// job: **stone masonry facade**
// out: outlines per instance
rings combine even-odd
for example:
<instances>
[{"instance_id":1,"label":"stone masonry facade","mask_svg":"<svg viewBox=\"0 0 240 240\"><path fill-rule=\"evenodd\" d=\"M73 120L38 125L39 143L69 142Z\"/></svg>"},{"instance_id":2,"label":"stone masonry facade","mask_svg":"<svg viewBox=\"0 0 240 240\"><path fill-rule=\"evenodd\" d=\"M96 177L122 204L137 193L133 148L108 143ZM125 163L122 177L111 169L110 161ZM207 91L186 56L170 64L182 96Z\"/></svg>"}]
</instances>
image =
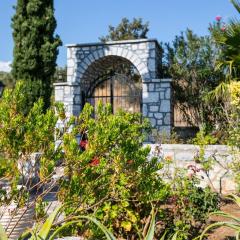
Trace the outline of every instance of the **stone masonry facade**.
<instances>
[{"instance_id":1,"label":"stone masonry facade","mask_svg":"<svg viewBox=\"0 0 240 240\"><path fill-rule=\"evenodd\" d=\"M142 79L142 114L149 119L153 127L159 131L163 131L169 134L171 130L172 122L171 91L171 79L160 79L159 64L159 57L161 54L161 49L156 39L141 39L139 40L115 41L111 42L99 43L77 44L67 45L67 82L59 83L54 83L55 91L55 101L64 103L68 115L79 115L83 106L83 99L84 85L94 81L98 75L100 75L104 68L103 59L107 59L111 57L110 61L116 57L124 59L134 65Z\"/></svg>"}]
</instances>

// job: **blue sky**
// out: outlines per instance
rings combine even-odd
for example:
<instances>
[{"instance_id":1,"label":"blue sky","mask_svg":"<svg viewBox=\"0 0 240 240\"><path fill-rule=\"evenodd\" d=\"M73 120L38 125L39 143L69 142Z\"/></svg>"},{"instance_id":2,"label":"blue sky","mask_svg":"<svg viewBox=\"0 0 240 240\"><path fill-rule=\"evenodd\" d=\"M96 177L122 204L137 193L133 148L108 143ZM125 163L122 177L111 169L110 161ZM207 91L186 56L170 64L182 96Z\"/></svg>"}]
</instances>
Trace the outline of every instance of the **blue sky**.
<instances>
[{"instance_id":1,"label":"blue sky","mask_svg":"<svg viewBox=\"0 0 240 240\"><path fill-rule=\"evenodd\" d=\"M107 34L109 24L114 26L120 22L123 17L131 19L134 17L142 17L144 21L149 21L150 27L149 37L157 39L164 42L173 40L175 35L188 28L192 29L196 33L200 35L208 34L208 24L213 21L217 15L222 16L224 20L238 15L236 11L231 4L229 0L87 0L55 0L55 14L58 25L56 33L59 34L64 44L75 43L94 42L98 41L98 37ZM12 39L11 18L14 13L12 6L18 2L15 0L0 0L0 70L2 65L6 66L8 62L12 61L13 42ZM66 48L61 46L58 58L58 64L63 67L66 63Z\"/></svg>"}]
</instances>

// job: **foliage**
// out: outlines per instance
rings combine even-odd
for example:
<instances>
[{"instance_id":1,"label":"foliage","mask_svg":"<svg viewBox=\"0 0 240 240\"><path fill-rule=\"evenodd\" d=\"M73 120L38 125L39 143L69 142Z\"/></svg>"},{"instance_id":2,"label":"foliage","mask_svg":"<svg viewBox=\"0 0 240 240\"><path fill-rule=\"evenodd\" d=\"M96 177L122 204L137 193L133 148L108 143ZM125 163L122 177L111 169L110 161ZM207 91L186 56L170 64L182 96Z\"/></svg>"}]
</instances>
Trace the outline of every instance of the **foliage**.
<instances>
[{"instance_id":1,"label":"foliage","mask_svg":"<svg viewBox=\"0 0 240 240\"><path fill-rule=\"evenodd\" d=\"M62 210L62 206L59 206L54 210L42 225L43 226L36 226L35 228L28 230L21 235L19 239L20 240L27 240L25 239L34 240L51 240L55 239L58 234L65 228L70 225L76 224L77 223L82 219L84 219L93 222L96 226L100 228L101 230L105 235L108 240L115 240L115 239L110 231L99 222L95 219L89 216L78 216L77 218L73 219L69 219L65 221L64 221L63 225L60 226L56 228L53 227L54 222L61 212ZM4 235L4 230L3 233Z\"/></svg>"},{"instance_id":2,"label":"foliage","mask_svg":"<svg viewBox=\"0 0 240 240\"><path fill-rule=\"evenodd\" d=\"M211 224L207 227L205 229L200 236L199 240L205 239L204 238L207 232L213 229L225 226L235 231L236 236L236 240L238 240L240 237L240 218L238 218L232 215L221 211L218 211L216 212L211 213L211 215L220 216L225 218L229 220L230 221L216 222L212 224ZM228 197L232 200L240 207L240 198L237 196L232 194Z\"/></svg>"},{"instance_id":3,"label":"foliage","mask_svg":"<svg viewBox=\"0 0 240 240\"><path fill-rule=\"evenodd\" d=\"M38 100L39 96L43 98L44 107L45 109L50 106L51 84L55 70L58 52L57 48L62 44L59 36L54 36L54 32L56 27L56 21L54 17L54 13L53 0L36 0L30 1L22 0L18 0L16 8L16 12L12 20L13 35L14 43L14 58L12 66L12 72L15 79L20 80L25 80L31 90L31 97L27 103L32 106L34 102Z\"/></svg>"},{"instance_id":4,"label":"foliage","mask_svg":"<svg viewBox=\"0 0 240 240\"><path fill-rule=\"evenodd\" d=\"M215 23L210 26L210 31L213 39L216 45L219 50L216 61L215 68L217 71L219 70L223 72L224 76L216 87L206 95L207 102L221 102L222 107L223 111L222 118L226 118L227 122L231 122L231 110L231 93L230 87L232 84L232 82L239 81L240 67L240 53L239 49L240 43L239 44L240 23L238 19L230 19L227 24L222 21L221 17L217 17ZM231 0L232 3L237 11L240 13L240 3L236 0ZM224 128L229 127L226 123Z\"/></svg>"},{"instance_id":5,"label":"foliage","mask_svg":"<svg viewBox=\"0 0 240 240\"><path fill-rule=\"evenodd\" d=\"M221 51L220 52L216 67L222 69L226 76L226 81L231 80L239 80L240 74L240 44L239 40L240 28L240 22L237 18L232 19L231 18L227 24L223 22L220 17L214 24L210 26L211 33L214 39L218 45ZM239 14L240 12L240 3L236 0L231 0L231 2Z\"/></svg>"},{"instance_id":6,"label":"foliage","mask_svg":"<svg viewBox=\"0 0 240 240\"><path fill-rule=\"evenodd\" d=\"M15 85L15 81L11 73L0 71L0 82L1 82L6 86L4 87L11 88Z\"/></svg>"},{"instance_id":7,"label":"foliage","mask_svg":"<svg viewBox=\"0 0 240 240\"><path fill-rule=\"evenodd\" d=\"M193 165L189 165L187 169L181 169L173 165L170 157L165 158L165 164L163 173L163 177L168 176L171 187L171 192L170 197L168 201L169 207L168 211L163 214L162 220L165 224L165 231L161 239L172 239L185 240L192 239L198 235L205 223L208 217L209 212L213 211L218 209L218 195L214 193L208 188L204 189L198 186L200 182L197 173L201 170Z\"/></svg>"},{"instance_id":8,"label":"foliage","mask_svg":"<svg viewBox=\"0 0 240 240\"><path fill-rule=\"evenodd\" d=\"M109 28L109 33L105 37L101 37L100 40L103 42L111 41L126 40L138 39L147 38L147 34L149 30L148 25L149 25L148 22L144 23L143 22L141 18L135 18L131 21L128 20L130 19L124 18L123 18L118 26L114 27L110 25Z\"/></svg>"},{"instance_id":9,"label":"foliage","mask_svg":"<svg viewBox=\"0 0 240 240\"><path fill-rule=\"evenodd\" d=\"M92 214L119 237L134 236L142 240L146 233L142 235L144 227L148 222L148 215L152 207L165 200L169 192L168 185L163 182L161 177L157 172L161 169L161 165L156 157L148 159L150 148L142 148L142 142L146 136L144 133L149 130L149 123L142 119L140 115L119 111L114 116L111 112L111 107L100 104L96 110L95 115L95 119L92 117L93 109L90 105L85 105L83 111L77 121L76 125L71 133L65 134L64 138L65 166L66 166L65 173L67 178L61 183L62 187L59 194L59 199L69 206L66 210L67 215L82 213L87 214ZM90 232L83 228L79 230L83 234L100 238L101 233L93 225ZM80 149L75 137L76 134L81 134Z\"/></svg>"},{"instance_id":10,"label":"foliage","mask_svg":"<svg viewBox=\"0 0 240 240\"><path fill-rule=\"evenodd\" d=\"M21 198L26 195L26 197L30 194L28 193L17 195L16 189L19 178L23 177L19 170L19 163L25 164L30 161L32 154L36 152L41 153L41 158L39 159L41 167L38 177L43 178L49 175L53 169L56 159L59 159L59 152L55 151L54 136L55 129L57 118L54 109L50 109L44 112L44 105L41 99L38 100L30 110L26 108L28 98L29 90L25 83L26 82L17 82L15 89L7 89L0 101L0 146L2 158L7 160L5 170L2 165L2 174L12 180L12 192L13 196ZM22 202L19 198L19 204ZM29 181L25 179L27 183Z\"/></svg>"},{"instance_id":11,"label":"foliage","mask_svg":"<svg viewBox=\"0 0 240 240\"><path fill-rule=\"evenodd\" d=\"M43 102L41 99L33 105L35 106L28 111L30 112L26 111L28 88L24 82L18 82L15 89L7 89L4 94L0 101L0 144L1 150L5 156L11 159L18 159L22 155L28 155L35 152L49 152L49 142L53 142L54 138L53 134L57 118L52 108L45 113L43 111Z\"/></svg>"},{"instance_id":12,"label":"foliage","mask_svg":"<svg viewBox=\"0 0 240 240\"><path fill-rule=\"evenodd\" d=\"M232 156L233 154L233 160L230 166L233 172L234 172L235 180L238 185L239 190L240 188L240 156L239 152L240 146L239 142L240 140L240 82L238 81L231 81L228 88L229 92L229 104L230 102L229 111L229 129L228 127L229 135L227 144L233 147Z\"/></svg>"},{"instance_id":13,"label":"foliage","mask_svg":"<svg viewBox=\"0 0 240 240\"><path fill-rule=\"evenodd\" d=\"M220 71L215 72L214 69L215 57L217 53L217 49L210 37L199 37L190 30L188 28L185 33L181 33L181 35L176 37L172 44L166 44L165 52L165 64L167 67L170 75L173 79L173 97L175 106L179 108L187 122L192 126L213 125L217 121L221 121L219 114L221 110L217 104L207 103L203 100L205 94L213 89L218 85L221 75Z\"/></svg>"},{"instance_id":14,"label":"foliage","mask_svg":"<svg viewBox=\"0 0 240 240\"><path fill-rule=\"evenodd\" d=\"M66 66L64 67L56 67L56 70L54 74L54 80L52 81L57 82L66 82L67 80L67 68Z\"/></svg>"},{"instance_id":15,"label":"foliage","mask_svg":"<svg viewBox=\"0 0 240 240\"><path fill-rule=\"evenodd\" d=\"M174 177L165 181L165 176L172 175L161 172L168 168L167 163L163 162L160 155L154 155L152 159L148 157L150 149L141 147L145 136L144 133L149 130L149 125L143 120L139 114L132 114L120 111L113 116L110 106L103 106L101 103L95 111L95 120L92 116L94 110L90 105L86 105L79 118L75 120L75 126L70 133L64 134L63 149L65 153L64 161L66 178L60 181L61 188L59 194L59 198L66 206L65 211L68 217L82 215L93 215L118 237L131 237L142 239L147 235L147 229L150 223L149 212L153 206L156 210L156 220L155 237L159 237L163 234L164 230L168 230L166 236L170 237L173 233L181 239L192 239L198 232L198 228L205 222L208 212L217 208L217 196L211 193L209 189L203 189L197 186L199 183L195 177L189 177L185 171L176 172ZM88 238L101 238L102 234L93 224L89 229L80 224L68 230L71 234L77 233ZM75 137L77 134L80 138L79 144ZM165 208L166 204L171 207Z\"/></svg>"},{"instance_id":16,"label":"foliage","mask_svg":"<svg viewBox=\"0 0 240 240\"><path fill-rule=\"evenodd\" d=\"M10 176L11 173L13 168L14 168L14 165L11 160L7 159L0 155L0 178L5 176L6 177Z\"/></svg>"}]
</instances>

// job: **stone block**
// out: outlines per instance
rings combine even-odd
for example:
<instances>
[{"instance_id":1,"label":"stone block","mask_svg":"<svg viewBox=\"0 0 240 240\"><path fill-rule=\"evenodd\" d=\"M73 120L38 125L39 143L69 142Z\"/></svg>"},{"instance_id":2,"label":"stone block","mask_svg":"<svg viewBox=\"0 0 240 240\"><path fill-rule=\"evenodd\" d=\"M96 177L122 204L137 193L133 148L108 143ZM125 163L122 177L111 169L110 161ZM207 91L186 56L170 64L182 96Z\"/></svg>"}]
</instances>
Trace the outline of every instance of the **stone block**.
<instances>
[{"instance_id":1,"label":"stone block","mask_svg":"<svg viewBox=\"0 0 240 240\"><path fill-rule=\"evenodd\" d=\"M162 119L163 118L163 114L161 113L154 113L154 117L157 119Z\"/></svg>"},{"instance_id":2,"label":"stone block","mask_svg":"<svg viewBox=\"0 0 240 240\"><path fill-rule=\"evenodd\" d=\"M67 62L67 66L72 68L73 66L74 68L75 63L74 59L68 59Z\"/></svg>"},{"instance_id":3,"label":"stone block","mask_svg":"<svg viewBox=\"0 0 240 240\"><path fill-rule=\"evenodd\" d=\"M171 99L171 95L170 88L167 88L165 92L165 99Z\"/></svg>"},{"instance_id":4,"label":"stone block","mask_svg":"<svg viewBox=\"0 0 240 240\"><path fill-rule=\"evenodd\" d=\"M91 49L88 47L82 47L82 50L85 51L89 51Z\"/></svg>"},{"instance_id":5,"label":"stone block","mask_svg":"<svg viewBox=\"0 0 240 240\"><path fill-rule=\"evenodd\" d=\"M165 99L165 92L164 91L160 91L159 95L160 93L160 99L163 100Z\"/></svg>"},{"instance_id":6,"label":"stone block","mask_svg":"<svg viewBox=\"0 0 240 240\"><path fill-rule=\"evenodd\" d=\"M103 49L99 49L98 52L99 58L102 58L104 56L104 52Z\"/></svg>"},{"instance_id":7,"label":"stone block","mask_svg":"<svg viewBox=\"0 0 240 240\"><path fill-rule=\"evenodd\" d=\"M149 91L154 91L155 89L154 88L154 84L152 83L150 84L149 85Z\"/></svg>"},{"instance_id":8,"label":"stone block","mask_svg":"<svg viewBox=\"0 0 240 240\"><path fill-rule=\"evenodd\" d=\"M148 61L148 66L149 70L154 72L156 70L155 59L153 58L149 58Z\"/></svg>"},{"instance_id":9,"label":"stone block","mask_svg":"<svg viewBox=\"0 0 240 240\"><path fill-rule=\"evenodd\" d=\"M143 104L142 108L142 112L143 116L147 116L148 114L148 108L147 104Z\"/></svg>"},{"instance_id":10,"label":"stone block","mask_svg":"<svg viewBox=\"0 0 240 240\"><path fill-rule=\"evenodd\" d=\"M158 103L159 101L159 93L157 92L150 92L152 93L148 92L143 92L143 103Z\"/></svg>"},{"instance_id":11,"label":"stone block","mask_svg":"<svg viewBox=\"0 0 240 240\"><path fill-rule=\"evenodd\" d=\"M149 118L151 124L154 128L156 125L156 119L154 118Z\"/></svg>"},{"instance_id":12,"label":"stone block","mask_svg":"<svg viewBox=\"0 0 240 240\"><path fill-rule=\"evenodd\" d=\"M153 49L151 50L150 51L150 56L151 58L155 58L156 54L155 50Z\"/></svg>"},{"instance_id":13,"label":"stone block","mask_svg":"<svg viewBox=\"0 0 240 240\"><path fill-rule=\"evenodd\" d=\"M175 160L179 162L180 160L180 162L183 161L193 161L195 154L192 152L186 152L180 151L182 152L175 152Z\"/></svg>"},{"instance_id":14,"label":"stone block","mask_svg":"<svg viewBox=\"0 0 240 240\"><path fill-rule=\"evenodd\" d=\"M155 42L149 42L148 44L148 48L151 49L155 49L156 47Z\"/></svg>"},{"instance_id":15,"label":"stone block","mask_svg":"<svg viewBox=\"0 0 240 240\"><path fill-rule=\"evenodd\" d=\"M167 113L164 118L164 124L166 125L170 125L171 122L170 113Z\"/></svg>"},{"instance_id":16,"label":"stone block","mask_svg":"<svg viewBox=\"0 0 240 240\"><path fill-rule=\"evenodd\" d=\"M134 51L138 49L138 45L137 44L133 44L132 47L133 52Z\"/></svg>"},{"instance_id":17,"label":"stone block","mask_svg":"<svg viewBox=\"0 0 240 240\"><path fill-rule=\"evenodd\" d=\"M148 84L144 84L143 82L142 87L142 91L144 92L148 92Z\"/></svg>"},{"instance_id":18,"label":"stone block","mask_svg":"<svg viewBox=\"0 0 240 240\"><path fill-rule=\"evenodd\" d=\"M81 103L81 99L80 95L75 95L74 98L74 104L80 104Z\"/></svg>"},{"instance_id":19,"label":"stone block","mask_svg":"<svg viewBox=\"0 0 240 240\"><path fill-rule=\"evenodd\" d=\"M72 75L74 74L74 68L72 67L68 67L67 70L67 75L71 76Z\"/></svg>"},{"instance_id":20,"label":"stone block","mask_svg":"<svg viewBox=\"0 0 240 240\"><path fill-rule=\"evenodd\" d=\"M70 59L72 56L71 48L67 48L67 59Z\"/></svg>"},{"instance_id":21,"label":"stone block","mask_svg":"<svg viewBox=\"0 0 240 240\"><path fill-rule=\"evenodd\" d=\"M111 51L113 55L116 55L117 53L117 48L118 46L114 47L112 47Z\"/></svg>"},{"instance_id":22,"label":"stone block","mask_svg":"<svg viewBox=\"0 0 240 240\"><path fill-rule=\"evenodd\" d=\"M92 54L91 53L88 57L91 63L92 62L94 61L94 55ZM95 53L95 52L94 51L94 53Z\"/></svg>"},{"instance_id":23,"label":"stone block","mask_svg":"<svg viewBox=\"0 0 240 240\"><path fill-rule=\"evenodd\" d=\"M69 86L65 86L64 89L64 95L67 96L71 95L72 91L71 92L71 87Z\"/></svg>"},{"instance_id":24,"label":"stone block","mask_svg":"<svg viewBox=\"0 0 240 240\"><path fill-rule=\"evenodd\" d=\"M56 90L56 87L55 89L55 101L59 102L63 101L64 97L64 93L63 89L61 90Z\"/></svg>"},{"instance_id":25,"label":"stone block","mask_svg":"<svg viewBox=\"0 0 240 240\"><path fill-rule=\"evenodd\" d=\"M170 82L163 82L165 83L161 83L160 86L162 88L170 88L171 85Z\"/></svg>"},{"instance_id":26,"label":"stone block","mask_svg":"<svg viewBox=\"0 0 240 240\"><path fill-rule=\"evenodd\" d=\"M161 120L157 120L157 124L158 126L162 126L163 125L163 121Z\"/></svg>"},{"instance_id":27,"label":"stone block","mask_svg":"<svg viewBox=\"0 0 240 240\"><path fill-rule=\"evenodd\" d=\"M150 112L158 112L159 110L159 106L150 106L149 109L150 107Z\"/></svg>"},{"instance_id":28,"label":"stone block","mask_svg":"<svg viewBox=\"0 0 240 240\"><path fill-rule=\"evenodd\" d=\"M170 101L168 100L161 100L160 111L161 112L171 112L171 110Z\"/></svg>"},{"instance_id":29,"label":"stone block","mask_svg":"<svg viewBox=\"0 0 240 240\"><path fill-rule=\"evenodd\" d=\"M146 49L147 48L146 43L141 43L138 45L139 49Z\"/></svg>"}]
</instances>

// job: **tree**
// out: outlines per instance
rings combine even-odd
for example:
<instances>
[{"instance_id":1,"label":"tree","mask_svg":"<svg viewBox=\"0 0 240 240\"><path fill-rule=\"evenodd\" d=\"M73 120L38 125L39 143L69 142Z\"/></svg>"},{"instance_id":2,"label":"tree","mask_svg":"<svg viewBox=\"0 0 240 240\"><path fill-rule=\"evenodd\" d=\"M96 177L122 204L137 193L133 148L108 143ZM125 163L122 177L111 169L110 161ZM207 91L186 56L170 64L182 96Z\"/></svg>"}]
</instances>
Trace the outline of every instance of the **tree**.
<instances>
[{"instance_id":1,"label":"tree","mask_svg":"<svg viewBox=\"0 0 240 240\"><path fill-rule=\"evenodd\" d=\"M12 72L15 79L25 81L31 90L32 94L32 98L30 99L29 104L32 105L39 97L43 97L45 108L49 107L50 103L51 89L52 91L51 84L54 74L56 65L56 60L58 53L58 48L61 44L61 41L58 35L54 36L54 32L56 28L56 21L54 17L54 11L53 0L18 0L15 15L12 20L13 35L14 43L14 58L12 66Z\"/></svg>"},{"instance_id":2,"label":"tree","mask_svg":"<svg viewBox=\"0 0 240 240\"><path fill-rule=\"evenodd\" d=\"M2 82L7 88L11 88L15 85L15 81L11 73L6 72L2 71L0 71L0 82Z\"/></svg>"},{"instance_id":3,"label":"tree","mask_svg":"<svg viewBox=\"0 0 240 240\"><path fill-rule=\"evenodd\" d=\"M217 22L214 25L210 27L213 38L220 49L220 53L219 57L217 61L217 67L222 69L226 75L226 80L240 80L240 43L239 39L240 31L240 20L236 19L230 19L228 24L221 21L221 17L216 18ZM231 0L231 2L235 8L240 15L240 3L236 0Z\"/></svg>"},{"instance_id":4,"label":"tree","mask_svg":"<svg viewBox=\"0 0 240 240\"><path fill-rule=\"evenodd\" d=\"M147 38L147 34L149 30L149 24L148 22L144 23L143 22L141 18L134 18L132 22L128 21L130 20L126 18L123 18L118 26L114 27L110 25L109 28L109 34L104 37L102 37L99 39L103 42L110 41L127 40L138 39Z\"/></svg>"},{"instance_id":5,"label":"tree","mask_svg":"<svg viewBox=\"0 0 240 240\"><path fill-rule=\"evenodd\" d=\"M215 23L210 25L210 31L213 39L220 50L217 58L216 65L216 69L220 69L225 75L221 80L218 86L209 94L209 98L211 101L221 99L225 102L229 100L229 87L232 81L240 81L240 43L239 39L240 31L240 22L237 18L232 19L231 18L227 24L223 22L220 16L218 16ZM231 2L239 14L240 12L240 3L236 0L231 0Z\"/></svg>"},{"instance_id":6,"label":"tree","mask_svg":"<svg viewBox=\"0 0 240 240\"><path fill-rule=\"evenodd\" d=\"M219 114L219 109L217 104L210 104L203 101L205 94L215 88L218 84L221 78L221 72L215 72L215 56L218 51L210 37L199 37L190 30L188 29L187 31L179 36L176 36L172 44L166 44L166 52L165 61L170 75L173 79L174 99L175 106L179 108L187 122L192 125L197 124L201 126L206 125L214 125ZM192 115L188 114L192 111Z\"/></svg>"}]
</instances>

